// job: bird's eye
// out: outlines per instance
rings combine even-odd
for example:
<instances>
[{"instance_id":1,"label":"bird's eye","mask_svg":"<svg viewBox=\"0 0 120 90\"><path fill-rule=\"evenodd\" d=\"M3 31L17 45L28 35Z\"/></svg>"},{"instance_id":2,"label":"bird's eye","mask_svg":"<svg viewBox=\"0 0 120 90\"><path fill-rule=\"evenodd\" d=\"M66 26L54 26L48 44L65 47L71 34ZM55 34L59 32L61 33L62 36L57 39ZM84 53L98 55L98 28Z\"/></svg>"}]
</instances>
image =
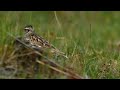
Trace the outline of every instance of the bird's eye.
<instances>
[{"instance_id":1,"label":"bird's eye","mask_svg":"<svg viewBox=\"0 0 120 90\"><path fill-rule=\"evenodd\" d=\"M31 30L27 29L28 32Z\"/></svg>"},{"instance_id":2,"label":"bird's eye","mask_svg":"<svg viewBox=\"0 0 120 90\"><path fill-rule=\"evenodd\" d=\"M29 32L31 30L27 29L23 29L26 31L24 32Z\"/></svg>"}]
</instances>

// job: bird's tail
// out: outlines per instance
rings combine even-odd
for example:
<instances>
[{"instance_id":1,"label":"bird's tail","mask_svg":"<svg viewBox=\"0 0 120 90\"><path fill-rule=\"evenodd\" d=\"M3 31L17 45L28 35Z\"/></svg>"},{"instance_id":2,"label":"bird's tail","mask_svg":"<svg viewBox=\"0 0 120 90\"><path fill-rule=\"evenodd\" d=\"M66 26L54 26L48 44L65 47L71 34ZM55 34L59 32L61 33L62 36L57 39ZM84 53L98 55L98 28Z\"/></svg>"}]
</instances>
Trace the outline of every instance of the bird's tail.
<instances>
[{"instance_id":1,"label":"bird's tail","mask_svg":"<svg viewBox=\"0 0 120 90\"><path fill-rule=\"evenodd\" d=\"M56 48L53 48L51 51L51 52L64 57L67 58L68 58L67 55L64 54L66 53L62 52Z\"/></svg>"}]
</instances>

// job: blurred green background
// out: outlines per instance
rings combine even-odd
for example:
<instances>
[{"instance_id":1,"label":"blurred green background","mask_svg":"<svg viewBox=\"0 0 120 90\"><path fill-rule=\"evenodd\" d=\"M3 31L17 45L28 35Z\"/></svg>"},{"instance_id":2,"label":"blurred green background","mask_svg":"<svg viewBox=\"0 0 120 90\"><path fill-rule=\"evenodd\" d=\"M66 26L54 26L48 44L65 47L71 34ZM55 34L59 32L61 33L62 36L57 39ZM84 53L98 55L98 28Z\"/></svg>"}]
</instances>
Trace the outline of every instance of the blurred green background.
<instances>
[{"instance_id":1,"label":"blurred green background","mask_svg":"<svg viewBox=\"0 0 120 90\"><path fill-rule=\"evenodd\" d=\"M2 54L4 47L5 44L12 46L13 38L12 38L7 34L9 33L16 37L24 35L24 31L23 30L24 26L29 24L33 25L38 35L40 35L45 38L57 47L68 55L70 59L66 62L66 66L73 68L73 70L83 76L87 75L92 78L119 78L120 73L119 72L120 59L119 52L120 32L120 12L118 11L55 11L5 11L1 11L0 14L0 54L2 58Z\"/></svg>"}]
</instances>

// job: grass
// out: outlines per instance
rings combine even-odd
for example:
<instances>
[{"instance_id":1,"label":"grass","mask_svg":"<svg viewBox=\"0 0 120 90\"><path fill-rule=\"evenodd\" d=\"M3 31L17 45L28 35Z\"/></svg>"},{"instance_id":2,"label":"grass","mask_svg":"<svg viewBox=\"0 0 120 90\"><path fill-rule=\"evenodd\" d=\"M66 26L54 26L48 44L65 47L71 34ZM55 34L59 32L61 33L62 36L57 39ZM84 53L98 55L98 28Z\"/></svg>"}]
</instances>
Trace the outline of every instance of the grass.
<instances>
[{"instance_id":1,"label":"grass","mask_svg":"<svg viewBox=\"0 0 120 90\"><path fill-rule=\"evenodd\" d=\"M80 75L84 77L87 76L93 79L100 78L98 79L105 78L119 78L120 76L120 52L119 45L120 39L119 32L120 34L119 26L120 20L119 15L120 17L120 12L107 12L103 11L99 12L90 12L85 11L85 12L81 11L81 12L76 11L70 12L63 12L63 11L54 13L53 11L39 11L41 12L35 11L31 12L23 11L20 12L16 11L17 12L12 11L6 12L8 11L1 11L0 14L0 58L2 58L5 46L6 44L10 47L12 47L13 38L12 38L6 33L10 33L16 37L21 36L25 33L21 30L23 30L24 26L28 24L32 24L34 27L36 32L40 35L47 39L50 42L68 55L69 59L69 60L58 59L59 64L60 64L64 67L68 67ZM61 78L64 76L60 75L55 75L55 76L51 74L49 75L40 75L42 74L38 75L37 74L38 78L48 78L48 76L52 76L52 78ZM12 49L8 49L8 52L12 51ZM56 21L56 17L57 15L57 19Z\"/></svg>"}]
</instances>

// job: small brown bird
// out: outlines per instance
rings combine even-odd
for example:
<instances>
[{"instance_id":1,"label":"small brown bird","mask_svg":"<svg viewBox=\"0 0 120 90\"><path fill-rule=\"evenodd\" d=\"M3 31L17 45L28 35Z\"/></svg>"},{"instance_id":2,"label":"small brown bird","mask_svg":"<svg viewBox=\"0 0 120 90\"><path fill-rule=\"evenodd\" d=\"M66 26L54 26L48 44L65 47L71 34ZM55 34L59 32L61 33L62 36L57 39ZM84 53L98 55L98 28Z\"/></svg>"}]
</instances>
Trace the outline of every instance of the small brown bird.
<instances>
[{"instance_id":1,"label":"small brown bird","mask_svg":"<svg viewBox=\"0 0 120 90\"><path fill-rule=\"evenodd\" d=\"M46 48L50 49L50 52L53 53L60 55L61 55L67 58L67 57L64 53L60 51L46 40L42 37L37 35L34 31L34 29L32 25L27 25L26 27L25 25L24 31L25 29L25 33L24 38L25 42L29 43L29 45L33 48L39 49L37 48L42 49L46 49Z\"/></svg>"}]
</instances>

